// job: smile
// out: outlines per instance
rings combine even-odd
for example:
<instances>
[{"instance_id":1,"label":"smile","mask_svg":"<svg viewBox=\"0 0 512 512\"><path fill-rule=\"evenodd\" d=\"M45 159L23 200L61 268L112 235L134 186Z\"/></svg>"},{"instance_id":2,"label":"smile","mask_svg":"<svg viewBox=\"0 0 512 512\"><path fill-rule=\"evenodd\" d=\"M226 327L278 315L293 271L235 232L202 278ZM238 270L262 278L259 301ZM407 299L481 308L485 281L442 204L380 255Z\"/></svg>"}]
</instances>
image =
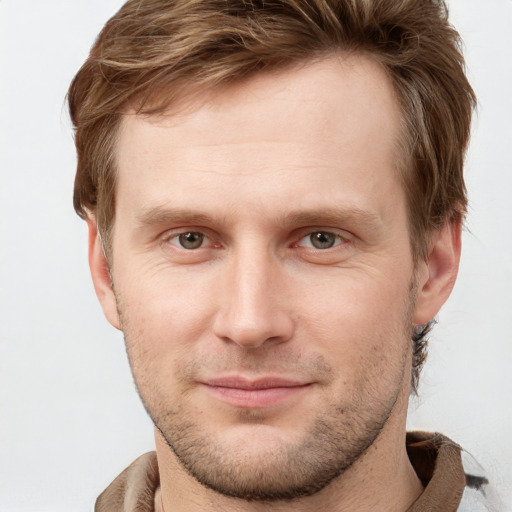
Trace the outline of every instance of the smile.
<instances>
[{"instance_id":1,"label":"smile","mask_svg":"<svg viewBox=\"0 0 512 512\"><path fill-rule=\"evenodd\" d=\"M296 382L279 378L265 378L252 381L236 377L229 377L209 380L203 384L208 392L216 398L234 407L251 408L264 408L279 405L298 396L310 387L312 383L306 383Z\"/></svg>"}]
</instances>

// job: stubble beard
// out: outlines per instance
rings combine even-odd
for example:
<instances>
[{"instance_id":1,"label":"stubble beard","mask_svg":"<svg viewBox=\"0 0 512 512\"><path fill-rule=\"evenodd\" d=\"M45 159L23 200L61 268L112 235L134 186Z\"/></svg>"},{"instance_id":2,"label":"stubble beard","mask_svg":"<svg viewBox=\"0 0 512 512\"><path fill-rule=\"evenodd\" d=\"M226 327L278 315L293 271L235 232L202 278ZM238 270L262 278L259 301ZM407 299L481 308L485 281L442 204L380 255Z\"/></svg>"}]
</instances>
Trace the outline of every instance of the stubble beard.
<instances>
[{"instance_id":1,"label":"stubble beard","mask_svg":"<svg viewBox=\"0 0 512 512\"><path fill-rule=\"evenodd\" d=\"M251 450L254 439L246 438L226 441L208 430L208 425L201 425L199 412L191 408L186 400L173 400L168 396L163 396L150 380L138 377L134 371L135 381L143 403L154 424L161 434L183 468L202 485L223 495L250 501L271 502L291 500L315 494L323 489L363 457L379 436L393 412L401 391L402 385L395 386L392 394L380 398L366 391L381 384L377 382L370 383L364 393L349 398L345 396L322 411L311 411L317 414L310 427L293 443L284 438L280 442L264 443ZM258 412L241 410L239 415L240 423L259 425ZM401 376L401 383L408 373L405 364Z\"/></svg>"},{"instance_id":2,"label":"stubble beard","mask_svg":"<svg viewBox=\"0 0 512 512\"><path fill-rule=\"evenodd\" d=\"M361 418L351 417L351 411L333 406L331 411L316 419L310 428L296 444L282 443L277 449L274 443L271 447L263 447L259 453L247 452L242 444L224 445L185 417L178 408L169 411L161 418L152 417L155 425L184 469L200 483L206 487L223 495L249 501L271 502L292 500L318 493L360 459L373 444L391 415L397 397L393 397L388 404L371 417Z\"/></svg>"},{"instance_id":3,"label":"stubble beard","mask_svg":"<svg viewBox=\"0 0 512 512\"><path fill-rule=\"evenodd\" d=\"M349 397L345 396L320 412L299 440L290 444L286 439L277 446L259 446L257 451L246 450L246 441L240 443L226 442L216 437L197 421L197 412L187 406L186 400L173 401L152 381L151 361L140 362L140 354L133 354L133 341L127 335L130 329L124 329L128 355L135 382L144 407L181 466L203 486L223 495L248 501L269 502L288 501L318 493L357 462L363 458L378 438L392 414L403 389L405 380L409 379L411 351L406 342L399 361L394 361L391 391L384 397L375 392L382 382L365 382L358 392ZM242 422L257 424L258 414L242 410L239 417ZM405 326L406 336L412 331L412 303L406 314ZM319 364L326 373L334 371L323 359Z\"/></svg>"}]
</instances>

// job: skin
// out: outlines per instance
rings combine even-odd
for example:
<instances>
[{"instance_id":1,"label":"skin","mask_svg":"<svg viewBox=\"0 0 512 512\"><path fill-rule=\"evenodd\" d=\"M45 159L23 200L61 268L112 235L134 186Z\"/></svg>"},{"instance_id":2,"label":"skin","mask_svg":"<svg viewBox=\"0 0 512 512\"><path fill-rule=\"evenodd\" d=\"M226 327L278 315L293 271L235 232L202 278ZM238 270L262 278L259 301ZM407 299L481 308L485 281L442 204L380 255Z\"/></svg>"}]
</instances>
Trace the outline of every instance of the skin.
<instances>
[{"instance_id":1,"label":"skin","mask_svg":"<svg viewBox=\"0 0 512 512\"><path fill-rule=\"evenodd\" d=\"M155 424L161 486L156 499L157 510L180 511L322 510L327 511L406 510L423 490L405 453L405 423L411 376L411 329L432 319L450 294L456 275L460 251L460 225L451 223L432 235L428 260L414 265L409 240L405 197L396 168L400 118L392 87L382 69L364 57L333 56L298 68L261 75L181 104L162 116L127 115L123 121L117 147L118 179L110 276L93 216L89 218L91 268L96 290L108 320L124 332L131 368L142 399Z\"/></svg>"}]
</instances>

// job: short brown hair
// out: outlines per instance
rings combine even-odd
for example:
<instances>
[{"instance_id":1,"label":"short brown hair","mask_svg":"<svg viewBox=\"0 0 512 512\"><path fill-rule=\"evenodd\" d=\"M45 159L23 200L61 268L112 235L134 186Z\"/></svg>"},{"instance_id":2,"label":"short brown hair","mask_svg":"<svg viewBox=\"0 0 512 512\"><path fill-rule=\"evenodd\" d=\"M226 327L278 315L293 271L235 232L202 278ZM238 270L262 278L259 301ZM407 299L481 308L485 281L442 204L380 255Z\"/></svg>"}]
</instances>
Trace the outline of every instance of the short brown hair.
<instances>
[{"instance_id":1,"label":"short brown hair","mask_svg":"<svg viewBox=\"0 0 512 512\"><path fill-rule=\"evenodd\" d=\"M209 89L248 77L258 72L290 66L340 51L369 55L385 69L394 87L402 114L401 173L407 195L412 253L416 260L426 257L429 234L447 222L464 218L467 202L463 174L463 160L469 136L471 115L476 99L465 75L459 35L448 22L447 8L443 0L129 0L106 24L95 43L88 58L73 80L68 93L70 113L74 126L78 161L73 204L80 217L95 214L108 256L115 213L115 141L122 116L129 108L141 113L160 113L191 89ZM421 367L424 356L422 348L415 356L414 368Z\"/></svg>"}]
</instances>

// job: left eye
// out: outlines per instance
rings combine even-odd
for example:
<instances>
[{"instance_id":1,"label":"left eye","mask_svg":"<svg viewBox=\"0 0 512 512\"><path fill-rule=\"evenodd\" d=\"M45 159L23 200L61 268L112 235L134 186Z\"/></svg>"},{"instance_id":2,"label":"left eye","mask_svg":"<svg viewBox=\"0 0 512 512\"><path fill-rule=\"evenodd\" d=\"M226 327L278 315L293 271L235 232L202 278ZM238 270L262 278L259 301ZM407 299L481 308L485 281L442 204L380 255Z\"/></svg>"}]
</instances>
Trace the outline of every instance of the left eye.
<instances>
[{"instance_id":1,"label":"left eye","mask_svg":"<svg viewBox=\"0 0 512 512\"><path fill-rule=\"evenodd\" d=\"M340 236L330 232L324 231L316 231L318 232L313 232L301 239L298 245L304 247L311 247L317 249L328 249L341 244L342 240Z\"/></svg>"},{"instance_id":2,"label":"left eye","mask_svg":"<svg viewBox=\"0 0 512 512\"><path fill-rule=\"evenodd\" d=\"M185 249L190 250L197 249L201 247L207 239L203 233L197 232L185 232L173 237L170 241L180 246Z\"/></svg>"}]
</instances>

